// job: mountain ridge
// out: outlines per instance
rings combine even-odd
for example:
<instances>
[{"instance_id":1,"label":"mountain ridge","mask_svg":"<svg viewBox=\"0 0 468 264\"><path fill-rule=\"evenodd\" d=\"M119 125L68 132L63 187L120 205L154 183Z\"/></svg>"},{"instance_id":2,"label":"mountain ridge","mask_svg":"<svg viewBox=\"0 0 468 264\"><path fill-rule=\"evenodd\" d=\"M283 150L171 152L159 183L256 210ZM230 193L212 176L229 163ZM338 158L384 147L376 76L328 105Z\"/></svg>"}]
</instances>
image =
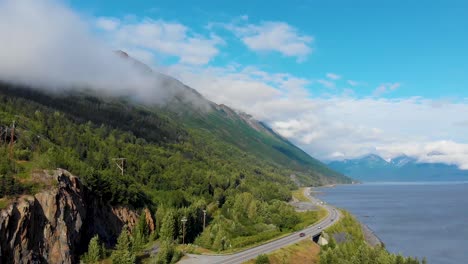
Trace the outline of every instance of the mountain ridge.
<instances>
[{"instance_id":1,"label":"mountain ridge","mask_svg":"<svg viewBox=\"0 0 468 264\"><path fill-rule=\"evenodd\" d=\"M443 181L468 180L468 171L459 169L457 166L440 163L430 163L420 162L415 158L404 155L397 156L388 161L377 155L373 154L369 154L359 158L342 160L343 161L332 161L327 164L332 168L355 179L362 181Z\"/></svg>"}]
</instances>

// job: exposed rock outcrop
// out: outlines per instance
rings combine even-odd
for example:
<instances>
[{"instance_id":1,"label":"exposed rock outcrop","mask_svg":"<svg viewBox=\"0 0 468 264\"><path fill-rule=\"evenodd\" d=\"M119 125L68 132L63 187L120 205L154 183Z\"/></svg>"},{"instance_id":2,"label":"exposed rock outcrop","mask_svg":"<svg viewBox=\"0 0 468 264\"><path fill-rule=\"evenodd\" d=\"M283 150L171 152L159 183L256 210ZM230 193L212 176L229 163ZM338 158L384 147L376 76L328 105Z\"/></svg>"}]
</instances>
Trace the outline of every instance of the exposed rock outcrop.
<instances>
[{"instance_id":1,"label":"exposed rock outcrop","mask_svg":"<svg viewBox=\"0 0 468 264\"><path fill-rule=\"evenodd\" d=\"M57 180L58 186L32 196L23 196L19 198L12 204L0 212L0 263L77 263L79 255L84 252L91 237L96 234L108 245L113 245L123 225L128 225L131 229L137 223L138 215L136 211L131 208L121 207L113 207L97 199L88 188L84 186L78 178L63 170L58 170L49 175ZM149 210L143 212L147 222L154 223Z\"/></svg>"}]
</instances>

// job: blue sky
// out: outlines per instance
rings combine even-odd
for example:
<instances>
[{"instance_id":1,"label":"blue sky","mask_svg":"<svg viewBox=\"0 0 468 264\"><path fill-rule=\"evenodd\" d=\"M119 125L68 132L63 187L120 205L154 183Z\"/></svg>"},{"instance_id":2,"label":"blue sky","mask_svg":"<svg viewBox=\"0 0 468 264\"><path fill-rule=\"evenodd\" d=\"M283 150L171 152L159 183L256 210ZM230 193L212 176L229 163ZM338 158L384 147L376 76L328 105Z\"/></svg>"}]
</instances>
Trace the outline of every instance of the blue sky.
<instances>
[{"instance_id":1,"label":"blue sky","mask_svg":"<svg viewBox=\"0 0 468 264\"><path fill-rule=\"evenodd\" d=\"M335 73L343 77L336 82L337 90L331 91L316 83L307 86L314 94L338 93L343 88L353 88L357 96L370 96L381 83L401 83L397 90L381 95L386 97L421 96L432 98L455 98L466 97L468 93L468 15L468 2L464 1L296 1L249 1L197 1L195 6L193 1L81 1L71 1L72 6L81 12L93 16L122 18L133 15L137 19L148 18L183 24L198 34L208 35L214 32L227 42L220 46L220 54L212 58L209 65L220 66L235 62L244 65L254 65L270 72L287 72L299 77L310 79L322 78L327 73ZM257 24L267 21L284 22L297 30L298 34L309 36L314 40L307 44L313 50L299 64L295 57L289 57L275 51L257 52L250 50L230 32L221 28L207 29L207 25L214 23L230 23L247 14L249 24ZM358 87L351 87L346 83L348 79L363 83ZM170 63L176 61L166 58L162 63Z\"/></svg>"},{"instance_id":2,"label":"blue sky","mask_svg":"<svg viewBox=\"0 0 468 264\"><path fill-rule=\"evenodd\" d=\"M118 94L131 94L147 103L163 103L170 94L170 88L158 85L137 74L110 51L120 49L156 70L174 77L197 90L208 99L248 113L267 124L313 156L322 160L346 159L373 153L388 159L404 154L425 162L442 162L468 169L468 24L468 1L183 1L159 1L10 0L0 0L0 36L4 36L0 45L0 79L38 83L57 89L61 87L86 85Z\"/></svg>"}]
</instances>

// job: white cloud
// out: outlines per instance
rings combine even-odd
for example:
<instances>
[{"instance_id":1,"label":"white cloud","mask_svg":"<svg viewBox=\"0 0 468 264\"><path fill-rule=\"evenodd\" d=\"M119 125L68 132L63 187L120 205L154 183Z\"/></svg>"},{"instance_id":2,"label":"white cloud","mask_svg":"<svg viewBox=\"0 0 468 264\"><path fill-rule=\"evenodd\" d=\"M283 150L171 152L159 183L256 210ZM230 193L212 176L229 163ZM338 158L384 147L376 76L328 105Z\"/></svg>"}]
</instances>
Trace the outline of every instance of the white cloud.
<instances>
[{"instance_id":1,"label":"white cloud","mask_svg":"<svg viewBox=\"0 0 468 264\"><path fill-rule=\"evenodd\" d=\"M394 91L402 85L399 83L383 83L376 88L373 93L374 96L380 96L386 93L388 93Z\"/></svg>"},{"instance_id":2,"label":"white cloud","mask_svg":"<svg viewBox=\"0 0 468 264\"><path fill-rule=\"evenodd\" d=\"M352 80L347 80L347 83L352 86L354 87L359 85L359 82Z\"/></svg>"},{"instance_id":3,"label":"white cloud","mask_svg":"<svg viewBox=\"0 0 468 264\"><path fill-rule=\"evenodd\" d=\"M259 24L235 25L233 24L225 25L227 29L232 30L244 43L248 47L252 50L261 52L276 51L287 57L296 57L298 62L304 61L311 52L313 51L310 45L313 41L313 37L308 35L300 34L296 28L284 22L272 22L263 22Z\"/></svg>"},{"instance_id":4,"label":"white cloud","mask_svg":"<svg viewBox=\"0 0 468 264\"><path fill-rule=\"evenodd\" d=\"M457 113L468 112L468 101L456 102L445 102L441 107L436 101L419 98L388 99L382 98L353 98L348 96L327 98L313 97L305 88L311 81L284 73L268 73L255 68L244 68L237 66L222 68L195 69L173 65L169 72L196 89L213 101L226 104L249 113L270 125L273 129L294 142L315 157L326 160L357 157L369 153L377 153L388 159L403 154L415 157L422 161L433 162L438 161L450 164L455 164L463 168L468 168L467 147L457 142L468 142L468 136L464 127L457 124L466 120ZM429 155L437 152L441 155ZM396 90L397 84L393 84Z\"/></svg>"},{"instance_id":5,"label":"white cloud","mask_svg":"<svg viewBox=\"0 0 468 264\"><path fill-rule=\"evenodd\" d=\"M224 41L218 36L214 34L207 36L203 36L194 32L183 24L161 20L155 20L146 18L136 22L133 19L121 21L115 18L98 18L98 27L101 23L100 29L107 29L108 38L113 42L116 47L131 47L134 49L146 50L158 54L178 57L180 63L195 65L203 65L209 63L213 58L219 54L218 46L224 44ZM120 21L118 24L109 21Z\"/></svg>"},{"instance_id":6,"label":"white cloud","mask_svg":"<svg viewBox=\"0 0 468 264\"><path fill-rule=\"evenodd\" d=\"M341 76L334 73L327 73L326 76L327 78L333 80L337 80L341 79Z\"/></svg>"},{"instance_id":7,"label":"white cloud","mask_svg":"<svg viewBox=\"0 0 468 264\"><path fill-rule=\"evenodd\" d=\"M327 80L323 79L320 79L316 81L321 84L327 88L335 88L335 83L332 81Z\"/></svg>"},{"instance_id":8,"label":"white cloud","mask_svg":"<svg viewBox=\"0 0 468 264\"><path fill-rule=\"evenodd\" d=\"M459 166L461 169L468 170L468 144L463 144L448 140L437 140L439 141L421 142L410 142L380 147L378 150L384 155L391 156L395 156L403 153L409 156L417 157L420 162L435 163L444 163Z\"/></svg>"},{"instance_id":9,"label":"white cloud","mask_svg":"<svg viewBox=\"0 0 468 264\"><path fill-rule=\"evenodd\" d=\"M93 29L74 12L60 1L52 0L2 0L0 4L0 35L2 39L0 43L0 80L5 81L30 85L37 88L58 91L86 88L96 89L103 93L128 97L149 103L163 103L177 93L181 91L180 87L165 87L163 78L148 74L134 66L130 61L117 56L108 45L92 33ZM100 22L101 26L108 29L113 27L106 18L106 23Z\"/></svg>"},{"instance_id":10,"label":"white cloud","mask_svg":"<svg viewBox=\"0 0 468 264\"><path fill-rule=\"evenodd\" d=\"M100 29L108 31L111 31L117 29L120 24L120 20L115 18L103 17L99 18L98 18L96 22L96 26Z\"/></svg>"}]
</instances>

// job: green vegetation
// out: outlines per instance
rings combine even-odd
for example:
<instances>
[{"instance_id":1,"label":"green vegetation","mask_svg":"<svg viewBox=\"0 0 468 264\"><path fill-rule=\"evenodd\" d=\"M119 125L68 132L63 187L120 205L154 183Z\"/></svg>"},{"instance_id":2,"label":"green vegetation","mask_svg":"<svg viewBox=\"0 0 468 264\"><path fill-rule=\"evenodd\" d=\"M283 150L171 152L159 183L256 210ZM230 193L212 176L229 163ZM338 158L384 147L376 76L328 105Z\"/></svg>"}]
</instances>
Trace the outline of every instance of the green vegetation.
<instances>
[{"instance_id":1,"label":"green vegetation","mask_svg":"<svg viewBox=\"0 0 468 264\"><path fill-rule=\"evenodd\" d=\"M246 262L245 264L252 264L256 263L259 258L262 263L278 264L291 263L304 263L311 264L318 263L319 259L320 247L309 239L304 239L304 240L277 250L269 254L265 255L260 255L257 259Z\"/></svg>"},{"instance_id":2,"label":"green vegetation","mask_svg":"<svg viewBox=\"0 0 468 264\"><path fill-rule=\"evenodd\" d=\"M204 136L214 137L228 143L229 145L234 146L247 153L253 154L255 157L291 170L283 175L295 175L304 186L315 186L338 182L351 183L350 179L330 169L326 166L289 142L262 123L249 120L250 116L243 114L238 114L228 107L221 105L217 110L201 114L190 109L183 111L179 108L178 113L182 112L182 122L191 128L195 128L198 131L209 132L204 134Z\"/></svg>"},{"instance_id":3,"label":"green vegetation","mask_svg":"<svg viewBox=\"0 0 468 264\"><path fill-rule=\"evenodd\" d=\"M127 227L124 227L121 232L120 236L118 238L116 248L112 253L111 258L113 264L131 264L135 263L136 259L132 246L132 243L131 238L128 233Z\"/></svg>"},{"instance_id":4,"label":"green vegetation","mask_svg":"<svg viewBox=\"0 0 468 264\"><path fill-rule=\"evenodd\" d=\"M226 112L226 108L215 108L205 111L195 109L181 103L163 107L138 105L121 98L100 98L88 91L71 93L66 95L51 95L24 88L0 83L0 127L6 128L16 120L16 129L13 160L8 159L7 151L8 141L0 141L0 175L5 182L1 196L36 192L42 185L29 185L32 170L63 168L78 176L99 198L112 204L129 205L139 208L147 207L156 214L156 231L152 238L159 238L165 249L158 260L169 262L177 258L178 252L173 248L185 238L185 243L195 243L203 247L216 251L230 250L267 240L294 230L302 219L301 214L296 213L293 207L287 204L296 185L290 178L293 173L304 184L317 185L332 182L345 182L350 180L329 169L274 133L260 122L255 129L240 115ZM127 243L119 245L114 255L118 259L132 258L125 249L130 246L132 252L138 251L150 240L144 227L137 227ZM125 158L124 174L117 168L113 158ZM207 227L203 229L203 210L207 210L206 221ZM181 219L187 217L184 237Z\"/></svg>"},{"instance_id":5,"label":"green vegetation","mask_svg":"<svg viewBox=\"0 0 468 264\"><path fill-rule=\"evenodd\" d=\"M258 256L255 261L255 264L270 264L270 263L269 259L267 255L262 254Z\"/></svg>"},{"instance_id":6,"label":"green vegetation","mask_svg":"<svg viewBox=\"0 0 468 264\"><path fill-rule=\"evenodd\" d=\"M335 234L342 233L347 235L347 239L350 241L358 242L359 241L365 241L365 239L364 234L362 230L361 225L355 218L355 217L348 212L344 210L340 210L342 217L337 223L328 228L327 229L327 233L331 234Z\"/></svg>"},{"instance_id":7,"label":"green vegetation","mask_svg":"<svg viewBox=\"0 0 468 264\"><path fill-rule=\"evenodd\" d=\"M418 258L404 257L400 255L391 254L382 247L371 247L365 242L364 235L362 231L360 223L350 214L342 210L343 218L338 223L327 229L327 233L332 235L342 233L347 234L347 238L345 242L341 243L336 243L333 238L327 246L323 247L320 253L320 264L333 264L338 263L349 264L357 263L364 264L419 264ZM426 262L424 259L422 263Z\"/></svg>"},{"instance_id":8,"label":"green vegetation","mask_svg":"<svg viewBox=\"0 0 468 264\"><path fill-rule=\"evenodd\" d=\"M159 264L170 264L175 263L180 260L181 256L182 258L182 253L176 249L175 243L167 240L166 240L161 243L161 245L158 254L156 258L156 263Z\"/></svg>"},{"instance_id":9,"label":"green vegetation","mask_svg":"<svg viewBox=\"0 0 468 264\"><path fill-rule=\"evenodd\" d=\"M298 213L300 219L299 223L294 226L293 230L296 231L301 230L315 223L316 223L323 218L327 216L328 212L325 209L321 208L316 211L307 211Z\"/></svg>"},{"instance_id":10,"label":"green vegetation","mask_svg":"<svg viewBox=\"0 0 468 264\"><path fill-rule=\"evenodd\" d=\"M103 244L100 243L99 238L97 235L90 240L87 253L83 255L81 259L83 263L88 264L92 264L99 263L99 261L103 258L105 254L105 250Z\"/></svg>"},{"instance_id":11,"label":"green vegetation","mask_svg":"<svg viewBox=\"0 0 468 264\"><path fill-rule=\"evenodd\" d=\"M1 210L7 207L9 203L7 199L3 198L1 198L0 201L0 210Z\"/></svg>"},{"instance_id":12,"label":"green vegetation","mask_svg":"<svg viewBox=\"0 0 468 264\"><path fill-rule=\"evenodd\" d=\"M309 198L306 197L304 193L305 189L306 188L299 188L298 190L294 190L292 193L293 198L301 202L308 202L310 201Z\"/></svg>"},{"instance_id":13,"label":"green vegetation","mask_svg":"<svg viewBox=\"0 0 468 264\"><path fill-rule=\"evenodd\" d=\"M284 232L291 231L299 223L300 219L293 207L279 200L274 200L266 202L257 199L251 194L247 192L228 197L223 208L217 212L216 216L209 227L197 239L195 243L209 249L219 251L227 250L233 248L241 248L251 244L270 239Z\"/></svg>"},{"instance_id":14,"label":"green vegetation","mask_svg":"<svg viewBox=\"0 0 468 264\"><path fill-rule=\"evenodd\" d=\"M9 195L13 195L20 194L24 192L24 186L17 181L13 176L15 172L14 167L14 163L8 159L8 152L6 148L0 148L0 198Z\"/></svg>"}]
</instances>

